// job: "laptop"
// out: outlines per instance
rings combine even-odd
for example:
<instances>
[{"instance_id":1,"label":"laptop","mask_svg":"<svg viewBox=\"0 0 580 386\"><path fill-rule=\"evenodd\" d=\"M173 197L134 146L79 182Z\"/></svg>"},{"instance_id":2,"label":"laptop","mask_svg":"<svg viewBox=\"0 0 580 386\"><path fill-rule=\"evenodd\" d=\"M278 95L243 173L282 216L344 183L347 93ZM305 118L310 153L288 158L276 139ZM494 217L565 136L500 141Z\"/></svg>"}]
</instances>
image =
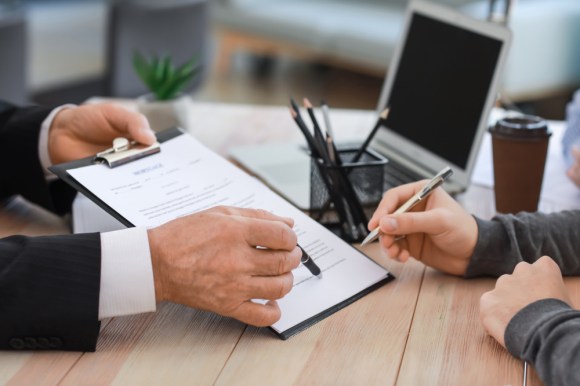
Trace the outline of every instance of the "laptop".
<instances>
[{"instance_id":1,"label":"laptop","mask_svg":"<svg viewBox=\"0 0 580 386\"><path fill-rule=\"evenodd\" d=\"M469 184L482 138L487 127L489 114L497 97L498 87L511 39L511 32L504 26L471 18L451 8L424 1L411 1L408 6L401 40L392 58L377 107L377 115L387 107L391 110L384 126L380 128L369 147L389 160L385 169L385 190L391 187L425 178L430 178L446 166L453 167L454 173L444 187L451 195L464 191ZM299 208L310 209L310 161L305 151L296 145L272 144L231 149L230 156Z\"/></svg>"}]
</instances>

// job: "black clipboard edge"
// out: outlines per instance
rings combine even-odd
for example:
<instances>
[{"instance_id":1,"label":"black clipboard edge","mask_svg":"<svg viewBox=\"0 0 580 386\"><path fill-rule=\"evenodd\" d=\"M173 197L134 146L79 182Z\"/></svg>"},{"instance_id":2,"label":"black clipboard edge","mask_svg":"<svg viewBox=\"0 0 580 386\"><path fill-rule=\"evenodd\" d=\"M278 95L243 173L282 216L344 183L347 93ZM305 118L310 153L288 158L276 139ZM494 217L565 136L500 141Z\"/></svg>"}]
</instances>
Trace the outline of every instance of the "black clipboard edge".
<instances>
[{"instance_id":1,"label":"black clipboard edge","mask_svg":"<svg viewBox=\"0 0 580 386\"><path fill-rule=\"evenodd\" d=\"M134 227L134 225L122 216L75 179L67 172L69 170L92 165L95 157L88 157L86 158L49 167L48 169L73 188L84 195L124 225L128 227ZM175 127L163 131L156 134L158 142L162 143L186 133L181 128Z\"/></svg>"},{"instance_id":2,"label":"black clipboard edge","mask_svg":"<svg viewBox=\"0 0 580 386\"><path fill-rule=\"evenodd\" d=\"M386 277L373 285L361 291L345 300L294 326L282 332L278 332L271 327L268 328L277 336L283 340L286 340L330 316L381 287L395 278L389 271Z\"/></svg>"}]
</instances>

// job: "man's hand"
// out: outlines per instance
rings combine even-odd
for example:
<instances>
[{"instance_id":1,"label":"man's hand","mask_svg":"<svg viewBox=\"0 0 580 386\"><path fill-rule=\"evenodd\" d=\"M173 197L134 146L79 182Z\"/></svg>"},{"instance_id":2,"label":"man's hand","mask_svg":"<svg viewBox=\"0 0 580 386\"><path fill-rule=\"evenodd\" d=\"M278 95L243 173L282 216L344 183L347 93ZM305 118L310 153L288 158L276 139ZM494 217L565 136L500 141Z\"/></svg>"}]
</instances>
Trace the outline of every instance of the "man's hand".
<instances>
[{"instance_id":1,"label":"man's hand","mask_svg":"<svg viewBox=\"0 0 580 386\"><path fill-rule=\"evenodd\" d=\"M513 274L501 276L496 283L495 289L483 294L480 301L480 318L487 332L505 348L504 334L508 324L515 314L526 306L538 300L552 298L559 299L571 305L567 290L564 285L560 269L554 261L546 255L532 264L521 262L515 268Z\"/></svg>"},{"instance_id":2,"label":"man's hand","mask_svg":"<svg viewBox=\"0 0 580 386\"><path fill-rule=\"evenodd\" d=\"M574 144L570 150L572 156L574 160L572 166L568 169L566 173L569 178L580 188L580 147Z\"/></svg>"},{"instance_id":3,"label":"man's hand","mask_svg":"<svg viewBox=\"0 0 580 386\"><path fill-rule=\"evenodd\" d=\"M395 215L391 215L396 209L424 187L427 181L420 181L392 189L387 191L369 223L368 228L373 229L380 225L381 233L380 242L382 247L390 258L405 262L412 257L424 263L441 271L457 275L464 275L477 242L478 232L477 225L474 218L469 214L443 190L438 188L423 202L414 207L411 212ZM397 241L397 236L407 236Z\"/></svg>"},{"instance_id":4,"label":"man's hand","mask_svg":"<svg viewBox=\"0 0 580 386\"><path fill-rule=\"evenodd\" d=\"M157 302L166 300L195 308L212 311L225 316L233 317L243 322L258 326L268 326L280 319L281 312L275 300L284 297L293 287L293 276L291 271L300 264L301 251L297 246L297 237L292 229L293 223L291 219L281 217L260 210L217 207L192 215L174 220L157 228L148 231L152 259ZM265 305L254 303L252 299L269 299Z\"/></svg>"},{"instance_id":5,"label":"man's hand","mask_svg":"<svg viewBox=\"0 0 580 386\"><path fill-rule=\"evenodd\" d=\"M117 137L125 137L147 145L153 144L156 138L147 121L143 115L113 104L97 104L93 105L85 105L70 109L62 109L54 119L50 128L48 140L48 151L51 162L56 164L90 156L111 147L113 139Z\"/></svg>"}]
</instances>

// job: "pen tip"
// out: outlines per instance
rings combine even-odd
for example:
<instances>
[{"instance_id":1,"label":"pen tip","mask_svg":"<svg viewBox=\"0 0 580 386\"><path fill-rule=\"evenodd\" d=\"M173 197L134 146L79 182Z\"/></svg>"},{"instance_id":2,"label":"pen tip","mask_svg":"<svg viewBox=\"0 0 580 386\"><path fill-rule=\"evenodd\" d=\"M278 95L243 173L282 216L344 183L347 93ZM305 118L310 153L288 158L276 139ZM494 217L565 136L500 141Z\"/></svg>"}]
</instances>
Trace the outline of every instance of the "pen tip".
<instances>
[{"instance_id":1,"label":"pen tip","mask_svg":"<svg viewBox=\"0 0 580 386\"><path fill-rule=\"evenodd\" d=\"M374 240L377 237L378 233L377 229L369 233L361 243L360 245L363 246Z\"/></svg>"},{"instance_id":2,"label":"pen tip","mask_svg":"<svg viewBox=\"0 0 580 386\"><path fill-rule=\"evenodd\" d=\"M312 104L310 103L309 99L305 97L304 99L303 97L303 103L306 108L312 108Z\"/></svg>"},{"instance_id":3,"label":"pen tip","mask_svg":"<svg viewBox=\"0 0 580 386\"><path fill-rule=\"evenodd\" d=\"M319 279L322 279L323 275L321 271L321 273L315 276Z\"/></svg>"},{"instance_id":4,"label":"pen tip","mask_svg":"<svg viewBox=\"0 0 580 386\"><path fill-rule=\"evenodd\" d=\"M389 114L390 110L390 108L388 107L386 108L381 112L380 117L384 120L386 120Z\"/></svg>"}]
</instances>

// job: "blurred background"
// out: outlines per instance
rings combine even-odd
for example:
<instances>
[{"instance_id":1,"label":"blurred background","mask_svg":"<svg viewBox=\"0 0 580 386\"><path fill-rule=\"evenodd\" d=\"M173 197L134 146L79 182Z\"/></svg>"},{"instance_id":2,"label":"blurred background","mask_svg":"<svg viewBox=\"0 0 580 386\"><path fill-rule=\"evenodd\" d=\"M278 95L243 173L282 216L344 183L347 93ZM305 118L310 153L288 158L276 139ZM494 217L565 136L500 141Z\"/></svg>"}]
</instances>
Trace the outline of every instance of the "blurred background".
<instances>
[{"instance_id":1,"label":"blurred background","mask_svg":"<svg viewBox=\"0 0 580 386\"><path fill-rule=\"evenodd\" d=\"M286 104L289 96L307 96L313 100L325 99L333 107L375 109L388 64L401 32L406 0L51 0L0 0L0 98L17 103L38 103L48 105L80 103L93 96L136 97L147 92L132 69L132 57L136 49L146 54L169 54L177 64L196 54L204 67L200 75L187 91L195 100L278 105ZM580 0L519 0L513 4L508 21L514 38L502 86L503 100L531 113L554 119L564 119L565 106L580 83ZM481 19L505 10L504 3L478 0L432 0Z\"/></svg>"}]
</instances>

